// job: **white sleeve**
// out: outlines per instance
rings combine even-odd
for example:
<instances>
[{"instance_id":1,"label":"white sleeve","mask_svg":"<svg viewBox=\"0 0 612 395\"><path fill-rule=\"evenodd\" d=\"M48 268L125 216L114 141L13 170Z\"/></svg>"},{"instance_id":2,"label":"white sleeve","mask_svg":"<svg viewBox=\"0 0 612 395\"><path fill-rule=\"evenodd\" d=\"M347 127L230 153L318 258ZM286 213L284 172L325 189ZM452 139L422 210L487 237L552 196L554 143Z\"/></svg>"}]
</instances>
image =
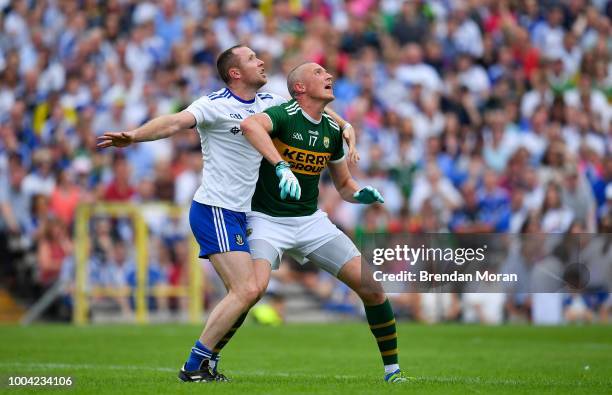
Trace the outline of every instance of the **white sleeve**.
<instances>
[{"instance_id":1,"label":"white sleeve","mask_svg":"<svg viewBox=\"0 0 612 395\"><path fill-rule=\"evenodd\" d=\"M187 107L186 111L187 111L194 115L197 125L210 125L216 121L216 112L213 104L209 97L205 96L202 96Z\"/></svg>"},{"instance_id":2,"label":"white sleeve","mask_svg":"<svg viewBox=\"0 0 612 395\"><path fill-rule=\"evenodd\" d=\"M272 93L269 94L273 97L271 106L276 106L284 104L288 102L289 100L286 98L282 96Z\"/></svg>"}]
</instances>

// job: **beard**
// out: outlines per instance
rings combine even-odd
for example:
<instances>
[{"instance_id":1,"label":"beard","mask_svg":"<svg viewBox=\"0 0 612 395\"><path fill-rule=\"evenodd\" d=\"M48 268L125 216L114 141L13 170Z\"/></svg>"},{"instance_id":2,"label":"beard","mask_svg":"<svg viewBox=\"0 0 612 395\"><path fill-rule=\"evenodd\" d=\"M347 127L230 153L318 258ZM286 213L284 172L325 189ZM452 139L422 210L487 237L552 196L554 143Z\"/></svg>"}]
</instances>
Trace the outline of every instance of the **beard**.
<instances>
[{"instance_id":1,"label":"beard","mask_svg":"<svg viewBox=\"0 0 612 395\"><path fill-rule=\"evenodd\" d=\"M260 74L253 76L245 81L248 86L255 87L253 88L259 89L264 86L267 82L267 76L265 76Z\"/></svg>"}]
</instances>

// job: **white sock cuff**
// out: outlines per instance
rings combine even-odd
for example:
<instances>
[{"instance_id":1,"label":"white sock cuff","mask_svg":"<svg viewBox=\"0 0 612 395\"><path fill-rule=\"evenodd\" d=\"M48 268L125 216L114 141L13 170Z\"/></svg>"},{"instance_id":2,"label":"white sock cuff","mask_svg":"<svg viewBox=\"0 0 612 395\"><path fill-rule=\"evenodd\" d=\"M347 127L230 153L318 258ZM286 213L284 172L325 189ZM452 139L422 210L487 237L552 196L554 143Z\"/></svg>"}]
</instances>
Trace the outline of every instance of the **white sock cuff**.
<instances>
[{"instance_id":1,"label":"white sock cuff","mask_svg":"<svg viewBox=\"0 0 612 395\"><path fill-rule=\"evenodd\" d=\"M392 373L399 369L399 364L391 364L389 365L384 365L385 373L386 374Z\"/></svg>"}]
</instances>

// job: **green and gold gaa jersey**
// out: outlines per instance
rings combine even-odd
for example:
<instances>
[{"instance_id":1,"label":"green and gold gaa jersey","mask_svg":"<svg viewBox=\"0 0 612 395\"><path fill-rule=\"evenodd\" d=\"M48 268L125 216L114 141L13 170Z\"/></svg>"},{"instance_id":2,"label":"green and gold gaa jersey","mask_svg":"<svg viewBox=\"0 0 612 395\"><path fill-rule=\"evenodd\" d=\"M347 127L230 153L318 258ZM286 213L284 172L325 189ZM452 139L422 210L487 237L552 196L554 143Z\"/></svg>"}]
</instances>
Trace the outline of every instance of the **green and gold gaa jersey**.
<instances>
[{"instance_id":1,"label":"green and gold gaa jersey","mask_svg":"<svg viewBox=\"0 0 612 395\"><path fill-rule=\"evenodd\" d=\"M284 160L291 164L291 169L300 183L301 189L301 198L297 201L287 197L286 201L280 198L279 180L276 175L274 166L264 158L260 167L258 180L252 202L252 210L260 212L277 217L294 217L312 215L317 209L319 190L318 185L321 172L326 168L327 163L342 160L344 156L342 135L338 124L327 114L323 114L321 121L317 122L303 112L299 105L294 99L287 103L269 108L264 111L271 119L273 127L271 135L274 144Z\"/></svg>"}]
</instances>

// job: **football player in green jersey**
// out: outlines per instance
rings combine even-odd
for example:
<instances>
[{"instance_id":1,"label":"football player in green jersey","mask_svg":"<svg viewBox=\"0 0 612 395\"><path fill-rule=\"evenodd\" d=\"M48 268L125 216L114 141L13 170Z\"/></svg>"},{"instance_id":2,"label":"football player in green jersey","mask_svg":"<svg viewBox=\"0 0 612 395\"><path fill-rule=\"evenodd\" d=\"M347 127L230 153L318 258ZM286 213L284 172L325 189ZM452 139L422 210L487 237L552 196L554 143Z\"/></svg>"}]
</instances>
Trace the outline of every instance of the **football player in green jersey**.
<instances>
[{"instance_id":1,"label":"football player in green jersey","mask_svg":"<svg viewBox=\"0 0 612 395\"><path fill-rule=\"evenodd\" d=\"M317 208L319 178L322 171L328 166L335 187L345 201L365 204L384 203L384 199L376 189L370 186L359 188L349 171L344 155L340 126L323 109L333 100L332 77L323 67L315 63L305 63L292 70L288 77L288 89L293 99L288 103L269 108L262 113L249 117L240 124L246 139L264 156L252 202L252 212L248 214L247 234L252 256L255 262L268 262L271 270L278 268L284 251L300 260L308 260L335 276L355 291L364 303L367 319L381 354L385 370L384 380L393 383L405 382L398 364L397 336L394 314L380 283L371 281L366 284L362 281L361 254L350 239L328 220L327 214ZM258 280L260 289L265 287L270 277L270 270Z\"/></svg>"}]
</instances>

